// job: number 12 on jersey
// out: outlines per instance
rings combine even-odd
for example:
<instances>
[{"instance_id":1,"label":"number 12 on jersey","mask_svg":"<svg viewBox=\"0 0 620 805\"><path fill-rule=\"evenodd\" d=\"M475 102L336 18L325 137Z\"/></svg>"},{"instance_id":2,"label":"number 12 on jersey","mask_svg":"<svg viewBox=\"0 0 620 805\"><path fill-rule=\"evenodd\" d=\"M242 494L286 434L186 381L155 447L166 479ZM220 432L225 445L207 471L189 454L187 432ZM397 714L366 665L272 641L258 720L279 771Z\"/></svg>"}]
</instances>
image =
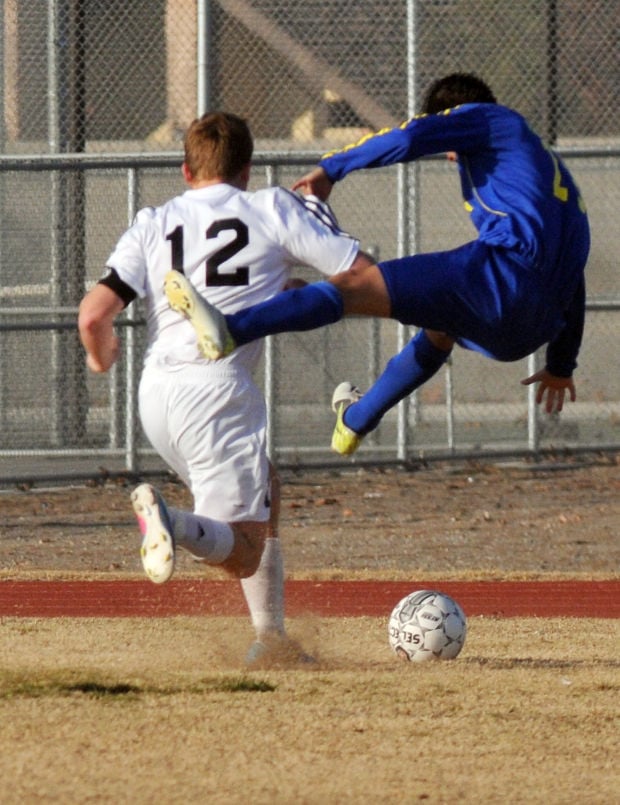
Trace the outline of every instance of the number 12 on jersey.
<instances>
[{"instance_id":1,"label":"number 12 on jersey","mask_svg":"<svg viewBox=\"0 0 620 805\"><path fill-rule=\"evenodd\" d=\"M215 221L206 230L206 239L216 238L223 231L233 231L235 236L232 241L222 247L206 258L206 274L205 281L207 286L243 286L249 284L249 268L244 266L236 268L233 272L222 272L219 267L234 256L249 244L248 226L238 218L230 218ZM183 226L179 225L170 233L165 238L171 242L171 261L173 269L183 273L184 256L183 233Z\"/></svg>"}]
</instances>

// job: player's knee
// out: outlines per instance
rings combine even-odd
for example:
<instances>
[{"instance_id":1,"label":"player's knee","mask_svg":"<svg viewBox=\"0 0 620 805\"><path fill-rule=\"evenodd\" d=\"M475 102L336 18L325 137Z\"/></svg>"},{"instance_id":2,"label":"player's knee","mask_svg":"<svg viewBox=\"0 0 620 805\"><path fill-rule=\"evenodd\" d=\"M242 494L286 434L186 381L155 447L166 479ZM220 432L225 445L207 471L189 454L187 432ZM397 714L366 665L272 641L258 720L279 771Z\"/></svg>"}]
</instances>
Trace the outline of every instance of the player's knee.
<instances>
[{"instance_id":1,"label":"player's knee","mask_svg":"<svg viewBox=\"0 0 620 805\"><path fill-rule=\"evenodd\" d=\"M451 351L454 345L454 339L444 332L437 331L426 329L425 332L430 342L438 349L447 352Z\"/></svg>"},{"instance_id":2,"label":"player's knee","mask_svg":"<svg viewBox=\"0 0 620 805\"><path fill-rule=\"evenodd\" d=\"M330 279L342 294L344 315L369 315L386 317L390 315L391 304L386 286L380 270L376 265L352 268L348 271L336 275Z\"/></svg>"}]
</instances>

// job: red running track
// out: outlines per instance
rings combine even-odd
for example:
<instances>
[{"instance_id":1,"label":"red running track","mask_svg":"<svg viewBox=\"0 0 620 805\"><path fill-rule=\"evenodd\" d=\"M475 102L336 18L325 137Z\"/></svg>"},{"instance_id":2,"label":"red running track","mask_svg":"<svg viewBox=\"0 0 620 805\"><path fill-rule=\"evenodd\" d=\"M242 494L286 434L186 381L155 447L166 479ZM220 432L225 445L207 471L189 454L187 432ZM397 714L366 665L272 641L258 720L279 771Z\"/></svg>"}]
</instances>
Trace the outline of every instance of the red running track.
<instances>
[{"instance_id":1,"label":"red running track","mask_svg":"<svg viewBox=\"0 0 620 805\"><path fill-rule=\"evenodd\" d=\"M286 607L288 616L308 615L341 617L354 616L386 616L401 598L418 589L439 589L459 602L468 616L487 616L510 617L520 616L620 618L620 580L586 581L573 580L551 581L404 581L321 581L291 580L286 583ZM147 580L45 581L0 580L0 616L35 617L159 617L178 615L245 615L246 609L239 584L235 581L187 580L179 579L158 587Z\"/></svg>"}]
</instances>

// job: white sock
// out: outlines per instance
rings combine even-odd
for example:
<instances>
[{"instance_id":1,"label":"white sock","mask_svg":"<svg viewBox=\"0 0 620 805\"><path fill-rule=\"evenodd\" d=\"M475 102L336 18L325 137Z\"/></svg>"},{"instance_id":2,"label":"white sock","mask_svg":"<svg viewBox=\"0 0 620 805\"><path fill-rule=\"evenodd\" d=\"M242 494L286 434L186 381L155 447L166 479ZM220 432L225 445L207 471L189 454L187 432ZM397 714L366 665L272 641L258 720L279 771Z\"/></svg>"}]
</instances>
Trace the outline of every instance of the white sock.
<instances>
[{"instance_id":1,"label":"white sock","mask_svg":"<svg viewBox=\"0 0 620 805\"><path fill-rule=\"evenodd\" d=\"M255 573L247 578L241 579L241 585L250 613L252 622L259 639L267 633L285 634L284 615L284 571L280 540L272 537L266 539L264 549L259 566Z\"/></svg>"},{"instance_id":2,"label":"white sock","mask_svg":"<svg viewBox=\"0 0 620 805\"><path fill-rule=\"evenodd\" d=\"M225 561L230 555L234 545L234 533L228 524L210 519L206 517L168 507L168 512L172 522L173 534L176 544L188 550L194 557L212 565L218 565Z\"/></svg>"}]
</instances>

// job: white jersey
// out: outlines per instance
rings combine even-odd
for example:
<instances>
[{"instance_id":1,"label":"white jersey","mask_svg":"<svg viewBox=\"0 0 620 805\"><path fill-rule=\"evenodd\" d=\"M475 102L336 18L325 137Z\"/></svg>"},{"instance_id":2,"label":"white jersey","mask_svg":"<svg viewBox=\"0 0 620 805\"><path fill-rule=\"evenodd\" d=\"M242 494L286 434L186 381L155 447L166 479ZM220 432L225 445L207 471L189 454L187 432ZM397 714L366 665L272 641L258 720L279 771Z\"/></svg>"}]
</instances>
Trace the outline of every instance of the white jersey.
<instances>
[{"instance_id":1,"label":"white jersey","mask_svg":"<svg viewBox=\"0 0 620 805\"><path fill-rule=\"evenodd\" d=\"M193 327L169 307L163 288L165 275L172 268L181 269L199 292L224 313L231 313L271 297L282 290L295 265L313 266L327 276L349 269L359 249L359 242L339 230L328 206L313 197L306 198L282 188L269 188L250 193L226 184L218 184L199 189L192 189L160 206L141 210L130 229L123 235L106 264L146 302L148 337L145 364L174 367L181 363L208 363L198 352ZM238 363L253 371L259 358L262 345L260 341L240 347L219 363Z\"/></svg>"},{"instance_id":2,"label":"white jersey","mask_svg":"<svg viewBox=\"0 0 620 805\"><path fill-rule=\"evenodd\" d=\"M264 397L250 376L261 354L262 341L245 344L220 361L206 361L197 350L194 328L168 305L164 292L164 279L170 268L182 269L198 291L226 314L272 297L283 288L295 265L310 265L331 276L350 267L359 249L359 242L339 231L328 206L277 187L249 194L224 183L186 192L160 207L141 210L132 226L122 237L107 263L125 284L147 302L148 342L139 390L140 417L146 435L159 454L192 490L196 512L224 522L248 520L266 521L269 517L269 466L266 449L267 420Z\"/></svg>"}]
</instances>

